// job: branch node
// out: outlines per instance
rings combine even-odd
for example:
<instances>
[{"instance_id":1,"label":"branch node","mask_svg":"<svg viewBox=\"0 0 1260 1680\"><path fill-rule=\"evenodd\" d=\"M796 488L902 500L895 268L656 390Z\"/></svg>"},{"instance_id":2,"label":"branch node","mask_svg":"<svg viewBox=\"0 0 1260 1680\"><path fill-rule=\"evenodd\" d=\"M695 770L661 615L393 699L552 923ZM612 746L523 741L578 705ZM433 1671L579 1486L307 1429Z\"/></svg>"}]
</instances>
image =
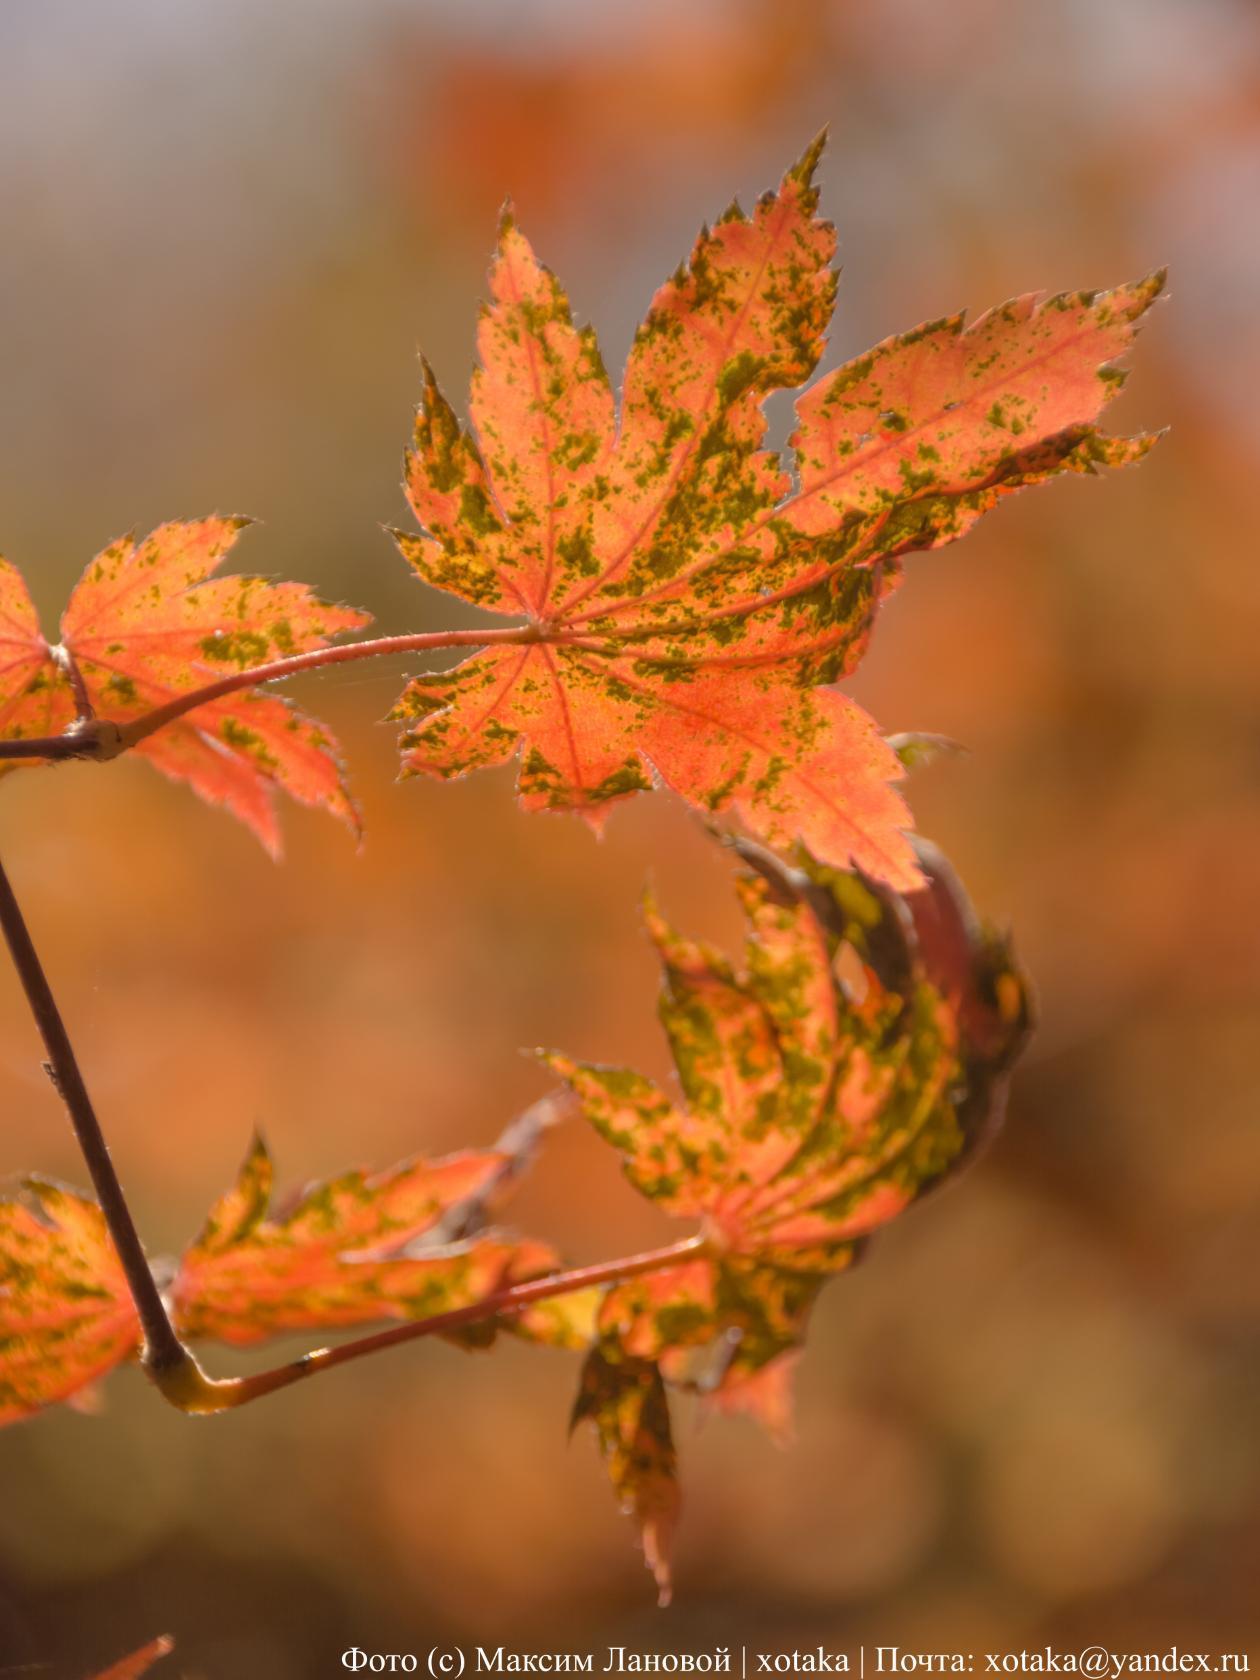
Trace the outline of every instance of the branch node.
<instances>
[{"instance_id":1,"label":"branch node","mask_svg":"<svg viewBox=\"0 0 1260 1680\"><path fill-rule=\"evenodd\" d=\"M212 1379L205 1374L192 1354L180 1345L178 1351L153 1351L147 1343L139 1361L149 1379L168 1402L184 1414L197 1416L212 1415L232 1408L241 1403L243 1383L240 1379Z\"/></svg>"},{"instance_id":2,"label":"branch node","mask_svg":"<svg viewBox=\"0 0 1260 1680\"><path fill-rule=\"evenodd\" d=\"M81 743L81 750L73 755L90 759L97 762L107 762L119 756L127 750L129 744L125 736L122 726L110 719L100 719L93 716L78 721L66 730L67 737Z\"/></svg>"}]
</instances>

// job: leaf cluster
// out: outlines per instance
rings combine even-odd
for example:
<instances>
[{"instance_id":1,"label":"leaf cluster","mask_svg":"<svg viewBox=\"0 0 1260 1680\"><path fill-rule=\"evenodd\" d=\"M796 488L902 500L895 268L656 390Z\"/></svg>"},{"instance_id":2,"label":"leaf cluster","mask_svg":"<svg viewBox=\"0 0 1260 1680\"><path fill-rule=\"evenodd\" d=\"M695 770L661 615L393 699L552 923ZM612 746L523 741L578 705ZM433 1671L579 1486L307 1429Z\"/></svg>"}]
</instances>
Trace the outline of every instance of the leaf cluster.
<instances>
[{"instance_id":1,"label":"leaf cluster","mask_svg":"<svg viewBox=\"0 0 1260 1680\"><path fill-rule=\"evenodd\" d=\"M1111 291L1021 296L968 323L958 314L917 327L816 378L835 299L834 228L818 214L818 140L748 214L733 203L657 292L634 338L617 397L597 343L509 214L500 225L465 424L426 367L403 487L419 528L392 533L417 578L502 621L493 627L339 643L369 619L295 584L219 572L247 520L210 516L112 542L88 566L50 643L17 569L0 560L0 769L132 750L242 821L277 854L276 791L360 825L330 732L265 685L317 666L407 651L474 646L462 663L412 678L396 704L402 774L449 778L515 760L525 809L576 812L597 828L616 803L663 785L735 846L748 940L738 961L675 931L649 901L645 919L664 971L660 1015L677 1071L672 1087L555 1052L544 1057L586 1119L621 1156L627 1180L687 1230L672 1249L568 1272L550 1246L503 1232L492 1221L561 1101L549 1098L488 1149L339 1175L276 1203L271 1159L260 1138L182 1256L155 1268L176 1336L246 1345L300 1330L335 1332L384 1321L480 1348L504 1331L585 1353L573 1423L592 1427L619 1499L634 1516L663 1600L678 1499L670 1404L680 1392L787 1433L792 1375L820 1289L859 1260L875 1232L961 1168L1000 1122L1008 1077L1031 1024L1030 994L1007 940L978 922L945 859L914 835L898 782L941 738L887 737L839 686L857 667L909 553L947 546L1010 493L1064 473L1092 474L1138 460L1155 439L1105 436L1097 424L1162 274ZM32 1176L0 1203L0 1424L87 1394L105 1373L144 1352L136 1285L94 1200ZM801 386L785 454L766 448L765 399ZM339 1356L324 1349L280 1375L285 1382ZM386 1345L384 1333L341 1352Z\"/></svg>"}]
</instances>

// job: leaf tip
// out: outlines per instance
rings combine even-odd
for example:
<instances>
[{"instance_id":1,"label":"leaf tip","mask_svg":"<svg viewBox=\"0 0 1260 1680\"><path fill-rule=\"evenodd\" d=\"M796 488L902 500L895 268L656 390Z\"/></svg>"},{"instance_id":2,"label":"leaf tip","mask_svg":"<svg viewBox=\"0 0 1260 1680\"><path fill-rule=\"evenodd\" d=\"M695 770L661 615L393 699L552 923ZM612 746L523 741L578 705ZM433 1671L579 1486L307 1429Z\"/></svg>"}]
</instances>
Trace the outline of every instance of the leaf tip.
<instances>
[{"instance_id":1,"label":"leaf tip","mask_svg":"<svg viewBox=\"0 0 1260 1680\"><path fill-rule=\"evenodd\" d=\"M640 901L640 911L647 934L663 960L669 961L672 949L677 945L679 936L667 920L661 908L653 887L649 884L644 888Z\"/></svg>"},{"instance_id":2,"label":"leaf tip","mask_svg":"<svg viewBox=\"0 0 1260 1680\"><path fill-rule=\"evenodd\" d=\"M574 807L574 811L599 842L605 838L610 811L607 804L599 805L587 802Z\"/></svg>"},{"instance_id":3,"label":"leaf tip","mask_svg":"<svg viewBox=\"0 0 1260 1680\"><path fill-rule=\"evenodd\" d=\"M1144 293L1148 303L1152 302L1162 294L1166 289L1169 277L1169 265L1162 265L1145 277L1143 281L1139 282L1138 290Z\"/></svg>"},{"instance_id":4,"label":"leaf tip","mask_svg":"<svg viewBox=\"0 0 1260 1680\"><path fill-rule=\"evenodd\" d=\"M523 1052L525 1054L562 1078L568 1080L577 1069L577 1063L564 1052L549 1049L540 1046Z\"/></svg>"},{"instance_id":5,"label":"leaf tip","mask_svg":"<svg viewBox=\"0 0 1260 1680\"><path fill-rule=\"evenodd\" d=\"M790 181L805 190L812 186L815 173L828 141L829 125L825 123L814 138L805 149L798 161L785 174L785 183Z\"/></svg>"},{"instance_id":6,"label":"leaf tip","mask_svg":"<svg viewBox=\"0 0 1260 1680\"><path fill-rule=\"evenodd\" d=\"M1099 294L1098 302L1102 305L1110 305L1120 317L1135 327L1157 299L1166 291L1169 269L1165 265L1152 271L1140 280L1111 292Z\"/></svg>"},{"instance_id":7,"label":"leaf tip","mask_svg":"<svg viewBox=\"0 0 1260 1680\"><path fill-rule=\"evenodd\" d=\"M666 1549L667 1536L659 1530L662 1525L650 1520L642 1529L642 1544L646 1563L654 1578L657 1588L657 1605L659 1609L667 1609L672 1602L673 1592L672 1572Z\"/></svg>"}]
</instances>

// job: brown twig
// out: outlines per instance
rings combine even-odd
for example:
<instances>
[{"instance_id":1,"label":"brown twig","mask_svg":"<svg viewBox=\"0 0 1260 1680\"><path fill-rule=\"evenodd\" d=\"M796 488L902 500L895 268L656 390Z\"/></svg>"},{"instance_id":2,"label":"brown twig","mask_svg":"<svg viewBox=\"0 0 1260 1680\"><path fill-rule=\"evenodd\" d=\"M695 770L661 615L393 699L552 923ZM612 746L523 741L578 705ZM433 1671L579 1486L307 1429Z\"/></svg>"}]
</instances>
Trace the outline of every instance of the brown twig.
<instances>
[{"instance_id":1,"label":"brown twig","mask_svg":"<svg viewBox=\"0 0 1260 1680\"><path fill-rule=\"evenodd\" d=\"M695 1259L706 1251L706 1239L697 1236L657 1250L537 1278L511 1286L464 1307L426 1319L406 1322L334 1348L322 1348L275 1369L239 1378L215 1379L205 1374L177 1334L148 1263L132 1214L84 1081L70 1038L8 877L0 863L0 926L48 1056L45 1068L66 1108L145 1335L142 1364L165 1398L187 1414L206 1415L233 1409L327 1370L403 1343L512 1313L524 1306Z\"/></svg>"},{"instance_id":2,"label":"brown twig","mask_svg":"<svg viewBox=\"0 0 1260 1680\"><path fill-rule=\"evenodd\" d=\"M66 1029L6 871L0 863L0 925L48 1056L46 1070L64 1103L90 1175L102 1212L119 1257L145 1335L144 1364L153 1373L176 1369L191 1358L176 1335L155 1282Z\"/></svg>"}]
</instances>

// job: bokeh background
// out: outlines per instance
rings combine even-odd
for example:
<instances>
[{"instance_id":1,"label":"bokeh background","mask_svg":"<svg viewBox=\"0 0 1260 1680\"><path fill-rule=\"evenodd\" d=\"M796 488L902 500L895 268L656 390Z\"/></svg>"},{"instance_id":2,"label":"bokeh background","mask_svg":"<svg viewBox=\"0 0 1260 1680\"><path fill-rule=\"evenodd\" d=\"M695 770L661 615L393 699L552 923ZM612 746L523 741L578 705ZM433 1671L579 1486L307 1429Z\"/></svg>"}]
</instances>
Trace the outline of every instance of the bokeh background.
<instances>
[{"instance_id":1,"label":"bokeh background","mask_svg":"<svg viewBox=\"0 0 1260 1680\"><path fill-rule=\"evenodd\" d=\"M885 1233L868 1264L826 1293L800 1373L798 1442L783 1454L745 1424L679 1418L686 1498L675 1607L660 1614L588 1441L564 1442L574 1360L518 1347L481 1357L417 1345L222 1420L185 1421L123 1371L98 1417L61 1410L0 1435L0 1672L75 1677L162 1630L180 1641L164 1672L220 1680L333 1675L340 1651L506 1642L520 1649L857 1647L977 1651L1103 1643L1119 1650L1245 1650L1260 1630L1260 1103L1260 576L1255 565L1260 293L1260 14L1243 0L601 0L306 0L301 7L236 0L6 0L0 28L0 547L25 570L50 624L87 557L120 530L217 509L257 515L241 564L310 581L401 629L454 625L461 609L411 582L378 525L402 517L398 472L424 346L453 395L463 392L496 210L505 193L618 364L649 294L735 189L749 202L828 121L824 190L845 269L828 365L924 318L1027 290L1111 284L1170 262L1173 300L1154 312L1114 424L1173 430L1138 472L1056 485L1005 505L959 548L915 561L854 689L887 727L943 730L973 750L917 776L911 798L990 916L1014 925L1045 1014L999 1144L962 1182ZM326 820L293 811L279 869L234 825L133 762L12 776L0 795L0 843L48 961L147 1237L159 1252L182 1244L261 1123L287 1180L486 1140L545 1084L517 1047L542 1043L666 1072L635 898L649 872L678 922L722 939L737 933L726 865L665 796L623 808L600 844L574 822L517 815L509 775L397 788L386 711L406 663L326 673L295 688L345 739L370 830L362 855ZM577 1125L555 1136L518 1205L519 1222L587 1261L660 1238L661 1226ZM0 1168L84 1178L12 979L0 963Z\"/></svg>"}]
</instances>

